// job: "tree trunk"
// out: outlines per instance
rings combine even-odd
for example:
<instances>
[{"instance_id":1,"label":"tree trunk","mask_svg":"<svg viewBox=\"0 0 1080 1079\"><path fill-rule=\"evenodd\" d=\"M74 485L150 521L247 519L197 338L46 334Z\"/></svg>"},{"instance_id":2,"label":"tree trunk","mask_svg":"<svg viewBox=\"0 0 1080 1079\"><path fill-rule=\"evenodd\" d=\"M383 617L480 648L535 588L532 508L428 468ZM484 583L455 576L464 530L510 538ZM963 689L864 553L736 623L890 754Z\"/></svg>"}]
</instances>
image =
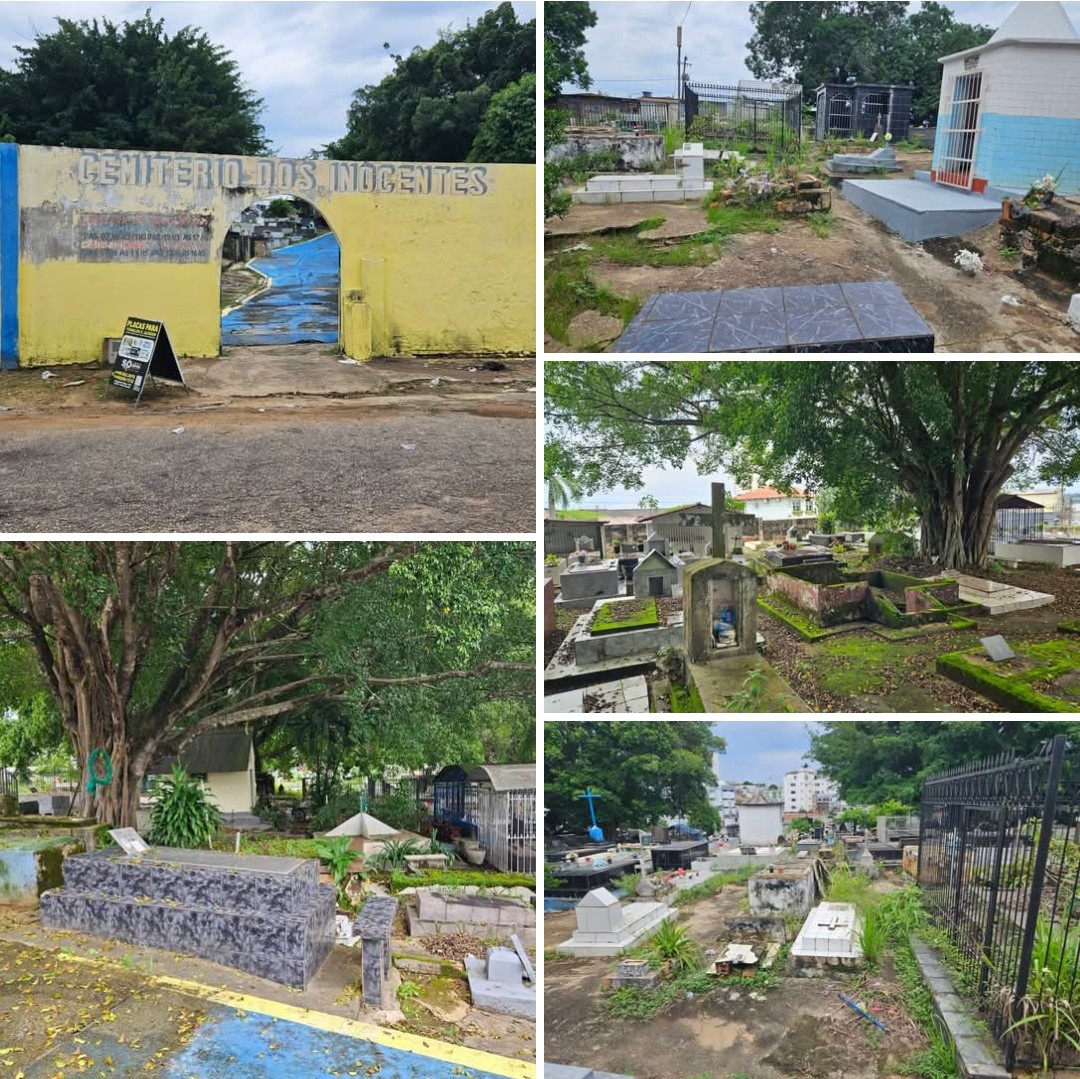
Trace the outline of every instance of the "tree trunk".
<instances>
[{"instance_id":1,"label":"tree trunk","mask_svg":"<svg viewBox=\"0 0 1080 1079\"><path fill-rule=\"evenodd\" d=\"M975 485L969 484L966 488L949 497L943 497L936 491L918 493L921 511L921 552L925 558L941 564L946 570L959 571L964 570L979 571L985 569L989 556L990 539L992 535L999 487L976 494L970 489Z\"/></svg>"}]
</instances>

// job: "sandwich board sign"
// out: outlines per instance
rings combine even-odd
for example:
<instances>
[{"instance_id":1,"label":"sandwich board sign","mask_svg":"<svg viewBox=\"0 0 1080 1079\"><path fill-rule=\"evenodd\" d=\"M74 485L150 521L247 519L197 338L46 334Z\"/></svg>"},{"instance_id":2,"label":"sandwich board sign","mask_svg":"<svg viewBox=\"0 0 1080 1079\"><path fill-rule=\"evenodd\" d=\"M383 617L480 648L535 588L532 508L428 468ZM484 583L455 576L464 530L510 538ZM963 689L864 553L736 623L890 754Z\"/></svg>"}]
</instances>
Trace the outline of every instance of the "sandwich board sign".
<instances>
[{"instance_id":1,"label":"sandwich board sign","mask_svg":"<svg viewBox=\"0 0 1080 1079\"><path fill-rule=\"evenodd\" d=\"M154 378L186 385L166 329L162 322L133 317L128 317L109 382L109 388L119 388L135 394L137 404L149 380Z\"/></svg>"}]
</instances>

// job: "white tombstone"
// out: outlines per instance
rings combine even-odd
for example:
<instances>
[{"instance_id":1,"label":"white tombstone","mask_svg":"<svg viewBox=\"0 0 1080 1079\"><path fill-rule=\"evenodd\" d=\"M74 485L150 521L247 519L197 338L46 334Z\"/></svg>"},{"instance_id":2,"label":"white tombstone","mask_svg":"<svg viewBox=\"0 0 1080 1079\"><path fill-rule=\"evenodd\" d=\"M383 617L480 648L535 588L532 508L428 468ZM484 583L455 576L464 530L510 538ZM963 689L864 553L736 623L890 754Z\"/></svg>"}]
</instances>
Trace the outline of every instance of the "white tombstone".
<instances>
[{"instance_id":1,"label":"white tombstone","mask_svg":"<svg viewBox=\"0 0 1080 1079\"><path fill-rule=\"evenodd\" d=\"M575 911L579 931L586 933L614 933L622 926L622 914L618 899L604 887L590 891L580 902Z\"/></svg>"},{"instance_id":2,"label":"white tombstone","mask_svg":"<svg viewBox=\"0 0 1080 1079\"><path fill-rule=\"evenodd\" d=\"M514 950L503 947L493 947L488 950L487 961L487 976L489 981L497 983L516 986L522 983L523 967L520 959Z\"/></svg>"},{"instance_id":3,"label":"white tombstone","mask_svg":"<svg viewBox=\"0 0 1080 1079\"><path fill-rule=\"evenodd\" d=\"M792 947L792 955L798 957L811 957L825 959L861 959L862 953L859 938L859 921L853 904L823 903L811 910Z\"/></svg>"},{"instance_id":4,"label":"white tombstone","mask_svg":"<svg viewBox=\"0 0 1080 1079\"><path fill-rule=\"evenodd\" d=\"M1080 293L1072 295L1068 310L1068 319L1069 323L1076 332L1080 334Z\"/></svg>"},{"instance_id":5,"label":"white tombstone","mask_svg":"<svg viewBox=\"0 0 1080 1079\"><path fill-rule=\"evenodd\" d=\"M673 156L676 162L676 167L681 170L684 185L688 183L695 186L701 185L705 182L704 165L706 160L715 160L719 158L721 152L717 150L706 150L702 143L684 143L681 149L674 151Z\"/></svg>"},{"instance_id":6,"label":"white tombstone","mask_svg":"<svg viewBox=\"0 0 1080 1079\"><path fill-rule=\"evenodd\" d=\"M677 917L677 910L660 902L633 902L622 908L614 895L603 887L588 893L578 904L575 912L578 926L573 936L556 947L557 953L581 956L613 956L621 954L654 932L663 922Z\"/></svg>"}]
</instances>

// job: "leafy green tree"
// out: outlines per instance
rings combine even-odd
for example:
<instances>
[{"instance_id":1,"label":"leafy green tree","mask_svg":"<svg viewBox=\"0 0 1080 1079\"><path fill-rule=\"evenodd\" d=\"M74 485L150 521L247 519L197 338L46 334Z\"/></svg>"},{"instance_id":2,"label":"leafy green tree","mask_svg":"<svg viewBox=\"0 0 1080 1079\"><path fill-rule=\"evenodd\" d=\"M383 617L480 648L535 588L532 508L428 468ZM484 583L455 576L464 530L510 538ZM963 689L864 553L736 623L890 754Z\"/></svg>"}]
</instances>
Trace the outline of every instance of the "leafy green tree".
<instances>
[{"instance_id":1,"label":"leafy green tree","mask_svg":"<svg viewBox=\"0 0 1080 1079\"><path fill-rule=\"evenodd\" d=\"M379 83L356 89L347 115L346 134L326 147L326 156L342 159L457 161L479 160L477 143L499 155L493 160L531 162L535 160L535 136L530 140L524 131L531 118L534 123L535 107L526 90L525 79L535 75L535 21L519 23L511 3L505 2L484 13L475 23L458 32L444 31L430 48L415 48L406 56L393 54L395 69ZM497 99L496 113L485 128L483 120ZM495 143L503 135L512 141L506 146Z\"/></svg>"},{"instance_id":2,"label":"leafy green tree","mask_svg":"<svg viewBox=\"0 0 1080 1079\"><path fill-rule=\"evenodd\" d=\"M563 84L567 82L587 90L592 83L584 51L587 30L596 25L597 15L588 2L576 0L545 5L544 44L545 76L544 147L552 147L563 140L569 116L566 112L553 107ZM564 215L571 206L570 195L560 190L563 171L558 163L544 163L544 196L545 218Z\"/></svg>"},{"instance_id":3,"label":"leafy green tree","mask_svg":"<svg viewBox=\"0 0 1080 1079\"><path fill-rule=\"evenodd\" d=\"M825 82L843 83L850 77L860 81L915 85L913 120L933 119L937 111L941 77L940 57L985 43L994 32L989 27L958 22L950 9L932 0L911 13L907 2L773 2L751 3L750 14L756 31L748 45L747 67L759 78L792 80L802 86L808 102L812 100L815 88Z\"/></svg>"},{"instance_id":4,"label":"leafy green tree","mask_svg":"<svg viewBox=\"0 0 1080 1079\"><path fill-rule=\"evenodd\" d=\"M584 831L589 825L588 806L578 797L588 786L602 798L597 804L597 818L608 835L621 828L649 827L664 817L678 817L710 823L708 793L715 781L711 766L712 752L725 750L724 740L713 734L707 722L638 722L550 723L545 726L544 767L546 826L554 831Z\"/></svg>"},{"instance_id":5,"label":"leafy green tree","mask_svg":"<svg viewBox=\"0 0 1080 1079\"><path fill-rule=\"evenodd\" d=\"M74 750L82 778L92 749L104 749L112 760L114 780L92 796L82 789L74 809L113 824L133 825L140 781L156 756L177 753L202 733L239 723L260 723L322 703L343 705L355 744L364 745L364 761L373 771L391 764L413 767L454 758L483 740L476 727L488 720L483 701L531 701L534 690L535 588L532 543L135 542L0 543L0 637L24 642L32 651ZM0 710L14 702L0 697Z\"/></svg>"},{"instance_id":6,"label":"leafy green tree","mask_svg":"<svg viewBox=\"0 0 1080 1079\"><path fill-rule=\"evenodd\" d=\"M547 4L544 13L544 56L545 98L553 98L558 95L563 84L571 84L587 90L592 84L584 51L588 30L596 25L597 15L589 3L577 0Z\"/></svg>"},{"instance_id":7,"label":"leafy green tree","mask_svg":"<svg viewBox=\"0 0 1080 1079\"><path fill-rule=\"evenodd\" d=\"M61 723L59 711L38 671L33 652L28 643L17 636L0 634L0 701L6 703L6 708L0 703L0 767L12 769L22 781L28 779L32 765L42 756L61 754L69 748Z\"/></svg>"},{"instance_id":8,"label":"leafy green tree","mask_svg":"<svg viewBox=\"0 0 1080 1079\"><path fill-rule=\"evenodd\" d=\"M863 721L822 721L811 735L810 755L819 763L823 772L839 784L844 800L873 808L864 814L872 824L878 814L893 815L906 811L906 807L918 804L922 781L931 774L1008 751L1024 755L1034 753L1049 738L1062 733L1074 741L1080 737L1080 724L1055 721L1019 722L952 722ZM856 810L848 810L837 819L855 820Z\"/></svg>"},{"instance_id":9,"label":"leafy green tree","mask_svg":"<svg viewBox=\"0 0 1080 1079\"><path fill-rule=\"evenodd\" d=\"M534 73L529 73L493 95L483 115L468 160L475 162L501 163L530 162L535 160L536 140L536 78Z\"/></svg>"},{"instance_id":10,"label":"leafy green tree","mask_svg":"<svg viewBox=\"0 0 1080 1079\"><path fill-rule=\"evenodd\" d=\"M998 495L1013 476L1024 474L1064 484L1080 476L1080 361L1022 361L1017 362L777 361L749 364L737 361L548 363L544 374L549 450L544 461L567 462L585 493L612 487L640 488L645 466L678 467L692 458L703 475L725 466L744 484L754 475L778 487L834 488L858 503L875 484L886 503L899 491L909 499L920 516L922 553L951 569L985 566Z\"/></svg>"},{"instance_id":11,"label":"leafy green tree","mask_svg":"<svg viewBox=\"0 0 1080 1079\"><path fill-rule=\"evenodd\" d=\"M296 205L292 200L284 198L276 198L271 200L266 210L266 216L277 218L287 218L295 212Z\"/></svg>"},{"instance_id":12,"label":"leafy green tree","mask_svg":"<svg viewBox=\"0 0 1080 1079\"><path fill-rule=\"evenodd\" d=\"M86 21L57 18L58 30L38 36L31 46L14 46L17 54L14 71L0 71L0 134L13 136L20 143L82 147L259 155L269 150L259 118L263 102L243 86L240 70L226 49L213 43L202 30L186 26L171 37L164 31L164 21L152 19L149 10L141 19L116 25L107 19Z\"/></svg>"}]
</instances>

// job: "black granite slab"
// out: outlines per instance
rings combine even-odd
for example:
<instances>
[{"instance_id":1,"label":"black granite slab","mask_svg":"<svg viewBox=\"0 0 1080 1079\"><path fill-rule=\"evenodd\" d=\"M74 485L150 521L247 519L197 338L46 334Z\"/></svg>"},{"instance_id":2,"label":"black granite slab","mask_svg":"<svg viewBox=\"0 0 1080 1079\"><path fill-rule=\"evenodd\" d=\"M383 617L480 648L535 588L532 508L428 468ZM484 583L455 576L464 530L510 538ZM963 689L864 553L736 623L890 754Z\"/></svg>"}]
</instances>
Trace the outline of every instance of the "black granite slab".
<instances>
[{"instance_id":1,"label":"black granite slab","mask_svg":"<svg viewBox=\"0 0 1080 1079\"><path fill-rule=\"evenodd\" d=\"M813 353L818 352L934 352L935 334L892 281L874 282L653 294L614 344L613 351L643 353L771 352Z\"/></svg>"}]
</instances>

